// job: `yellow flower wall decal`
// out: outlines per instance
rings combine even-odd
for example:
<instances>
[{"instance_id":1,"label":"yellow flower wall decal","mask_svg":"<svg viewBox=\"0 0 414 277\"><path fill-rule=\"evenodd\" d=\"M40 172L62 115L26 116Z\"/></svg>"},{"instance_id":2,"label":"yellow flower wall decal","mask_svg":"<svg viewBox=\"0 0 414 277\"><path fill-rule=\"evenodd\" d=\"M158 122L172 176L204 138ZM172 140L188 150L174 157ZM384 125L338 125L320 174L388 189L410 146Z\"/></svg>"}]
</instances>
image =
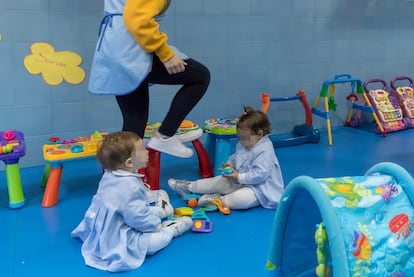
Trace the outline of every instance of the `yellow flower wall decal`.
<instances>
[{"instance_id":1,"label":"yellow flower wall decal","mask_svg":"<svg viewBox=\"0 0 414 277\"><path fill-rule=\"evenodd\" d=\"M50 44L42 42L33 43L30 49L32 54L25 56L24 63L25 67L32 75L41 74L46 83L50 85L57 85L61 83L65 80L71 84L80 84L85 78L85 71L79 66L82 62L82 57L76 53L69 51L61 51L55 52L54 48Z\"/></svg>"}]
</instances>

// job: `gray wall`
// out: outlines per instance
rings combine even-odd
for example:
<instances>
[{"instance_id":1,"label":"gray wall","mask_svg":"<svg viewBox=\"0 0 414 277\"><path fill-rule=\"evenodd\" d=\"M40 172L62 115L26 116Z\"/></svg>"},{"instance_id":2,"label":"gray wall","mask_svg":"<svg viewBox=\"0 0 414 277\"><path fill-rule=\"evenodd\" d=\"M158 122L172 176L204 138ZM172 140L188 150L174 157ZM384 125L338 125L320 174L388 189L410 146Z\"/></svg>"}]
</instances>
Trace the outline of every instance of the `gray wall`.
<instances>
[{"instance_id":1,"label":"gray wall","mask_svg":"<svg viewBox=\"0 0 414 277\"><path fill-rule=\"evenodd\" d=\"M164 21L163 29L168 33L172 44L209 67L212 75L211 85L206 95L188 118L202 125L205 119L239 115L244 104L260 109L259 95L265 90L273 97L293 96L299 89L305 89L311 106L319 94L323 81L332 79L335 74L347 73L364 81L371 78L380 78L388 81L399 74L414 77L412 68L414 39L414 2L406 0L177 0L172 2L168 19ZM0 82L1 86L0 117L0 130L17 129L24 132L27 146L27 153L20 163L22 167L43 165L42 146L50 136L58 136L64 139L89 135L95 131L115 131L121 128L120 113L113 97L94 96L88 93L87 84L91 61L103 8L103 0L0 0ZM80 54L83 58L82 68L88 73L85 81L78 85L71 85L66 82L56 86L47 85L40 75L30 75L24 66L23 60L30 52L30 46L36 42L46 42L52 45L56 51L69 50ZM289 132L294 125L304 123L304 114L301 105L297 102L272 103L269 115L276 133ZM154 86L151 90L151 121L161 121L177 88L166 86ZM332 126L344 124L349 107L344 97L351 91L350 86L337 86L336 97L338 108L332 115ZM325 121L314 117L314 126L325 128Z\"/></svg>"}]
</instances>

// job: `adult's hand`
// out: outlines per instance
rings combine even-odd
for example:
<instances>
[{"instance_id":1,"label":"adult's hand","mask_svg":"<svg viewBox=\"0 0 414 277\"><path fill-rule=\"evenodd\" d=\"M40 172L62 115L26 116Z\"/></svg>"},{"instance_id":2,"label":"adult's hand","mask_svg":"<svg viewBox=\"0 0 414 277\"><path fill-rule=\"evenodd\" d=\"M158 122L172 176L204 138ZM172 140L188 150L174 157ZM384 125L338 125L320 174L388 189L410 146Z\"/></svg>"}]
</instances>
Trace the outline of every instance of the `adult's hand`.
<instances>
[{"instance_id":1,"label":"adult's hand","mask_svg":"<svg viewBox=\"0 0 414 277\"><path fill-rule=\"evenodd\" d=\"M178 56L176 55L175 54L172 58L167 61L163 63L166 69L169 74L175 74L179 73L184 72L185 68L185 66L188 64Z\"/></svg>"}]
</instances>

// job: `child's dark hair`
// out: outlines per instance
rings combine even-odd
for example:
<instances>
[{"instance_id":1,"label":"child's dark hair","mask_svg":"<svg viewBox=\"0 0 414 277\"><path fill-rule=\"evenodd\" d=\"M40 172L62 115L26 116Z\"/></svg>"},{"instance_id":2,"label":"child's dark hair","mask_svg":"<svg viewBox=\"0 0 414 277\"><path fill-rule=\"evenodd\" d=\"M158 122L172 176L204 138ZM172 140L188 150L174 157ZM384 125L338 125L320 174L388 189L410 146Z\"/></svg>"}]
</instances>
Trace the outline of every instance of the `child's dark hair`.
<instances>
[{"instance_id":1,"label":"child's dark hair","mask_svg":"<svg viewBox=\"0 0 414 277\"><path fill-rule=\"evenodd\" d=\"M252 108L248 106L246 106L245 105L243 114L241 115L237 124L237 128L244 129L244 128L252 130L251 131L253 135L258 134L259 130L262 130L264 135L270 134L271 130L271 125L269 120L266 114L261 111L256 111Z\"/></svg>"},{"instance_id":2,"label":"child's dark hair","mask_svg":"<svg viewBox=\"0 0 414 277\"><path fill-rule=\"evenodd\" d=\"M121 132L117 132L111 133L106 136L101 143L97 152L97 159L101 164L104 169L108 169L113 170L119 169L123 167L124 163L132 154L135 148L136 141L142 140L136 133L125 131Z\"/></svg>"}]
</instances>

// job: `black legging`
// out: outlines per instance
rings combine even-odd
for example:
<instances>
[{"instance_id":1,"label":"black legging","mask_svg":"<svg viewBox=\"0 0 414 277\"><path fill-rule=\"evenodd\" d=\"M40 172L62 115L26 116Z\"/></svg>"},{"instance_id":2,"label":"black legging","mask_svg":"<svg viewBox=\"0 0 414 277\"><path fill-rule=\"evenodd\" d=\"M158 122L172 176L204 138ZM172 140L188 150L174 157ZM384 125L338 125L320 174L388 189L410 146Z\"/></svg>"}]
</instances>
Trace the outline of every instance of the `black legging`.
<instances>
[{"instance_id":1,"label":"black legging","mask_svg":"<svg viewBox=\"0 0 414 277\"><path fill-rule=\"evenodd\" d=\"M143 138L144 136L146 124L148 120L149 106L149 83L157 84L182 85L174 97L169 109L158 131L167 136L173 136L181 123L194 107L206 92L210 81L210 72L205 66L192 59L184 60L187 64L184 72L170 75L166 70L163 64L156 55L153 55L153 60L152 69L147 77L136 90L128 94L115 97L120 108L123 118L123 131L130 131L134 132Z\"/></svg>"}]
</instances>

